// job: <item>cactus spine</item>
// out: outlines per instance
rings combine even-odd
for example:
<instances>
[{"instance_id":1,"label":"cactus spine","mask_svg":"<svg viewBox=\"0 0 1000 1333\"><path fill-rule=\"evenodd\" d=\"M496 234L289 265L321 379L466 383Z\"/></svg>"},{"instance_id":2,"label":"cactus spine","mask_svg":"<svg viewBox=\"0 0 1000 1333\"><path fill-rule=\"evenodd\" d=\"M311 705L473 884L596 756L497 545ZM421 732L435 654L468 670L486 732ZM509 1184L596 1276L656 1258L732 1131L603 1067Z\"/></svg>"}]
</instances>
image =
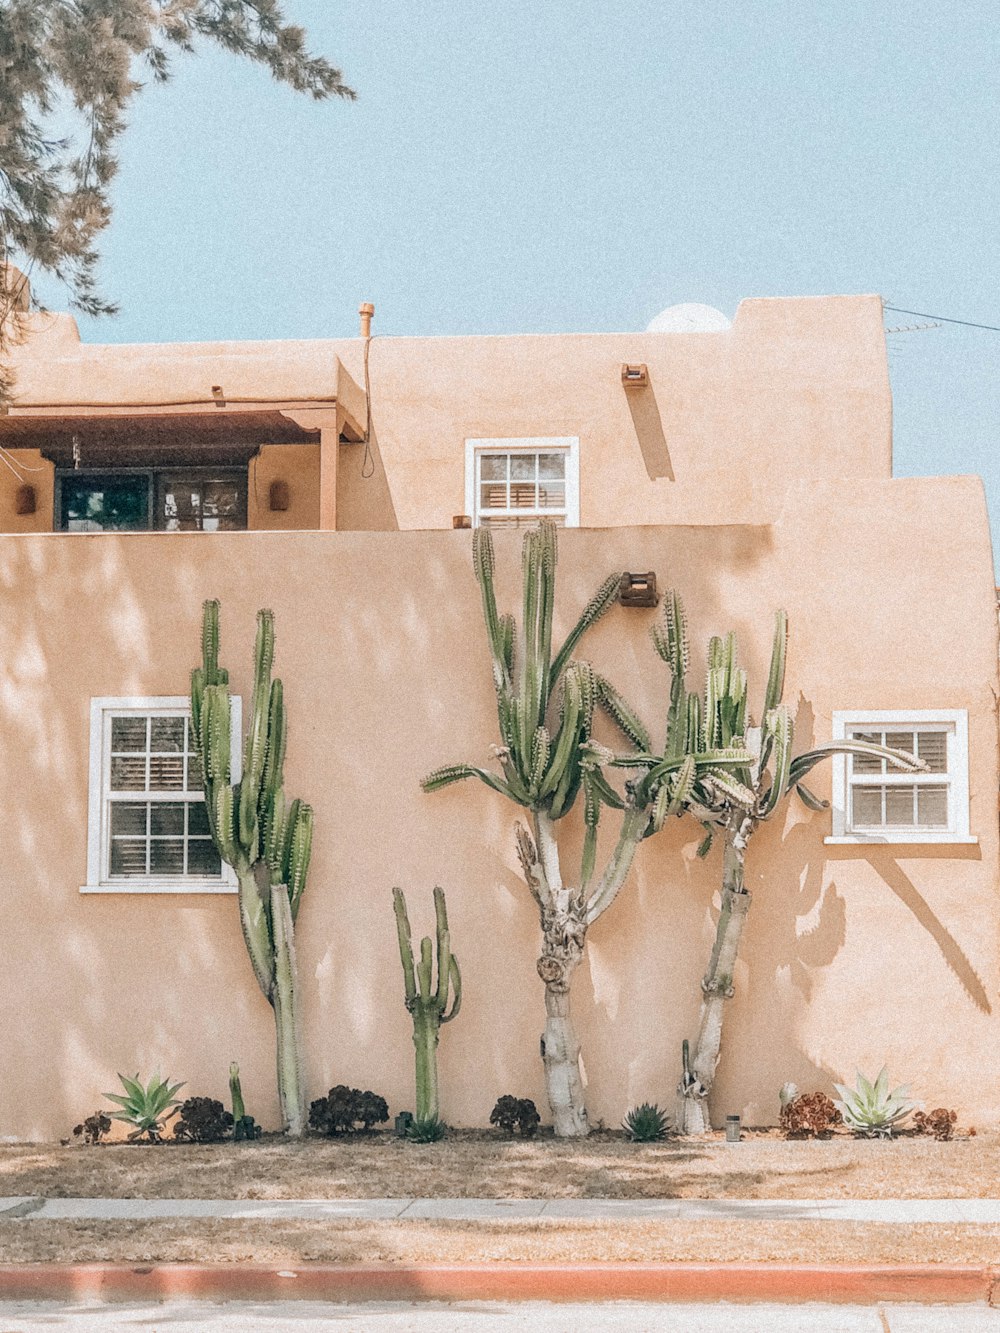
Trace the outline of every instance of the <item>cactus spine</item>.
<instances>
[{"instance_id":1,"label":"cactus spine","mask_svg":"<svg viewBox=\"0 0 1000 1333\"><path fill-rule=\"evenodd\" d=\"M462 996L462 983L458 962L451 949L444 891L439 886L434 889L436 923L437 983L433 978L433 948L431 939L425 936L421 941L419 959L415 964L405 898L401 888L392 889L399 947L404 979L406 1008L412 1016L416 1077L416 1121L420 1124L439 1121L437 1053L441 1025L451 1021L459 1012ZM449 990L453 996L449 1010Z\"/></svg>"},{"instance_id":2,"label":"cactus spine","mask_svg":"<svg viewBox=\"0 0 1000 1333\"><path fill-rule=\"evenodd\" d=\"M298 992L293 928L304 889L311 851L313 817L311 808L297 799L286 804L282 783L287 729L281 680L271 678L274 650L273 612L264 609L258 613L254 658L254 682L241 775L231 774L229 673L219 666L219 603L213 600L203 603L202 664L191 673L192 727L195 745L203 769L205 800L211 834L221 857L236 872L242 933L257 982L275 1013L278 1093L283 1121L290 1136L302 1136L306 1127L307 1104L301 1062L297 1010Z\"/></svg>"}]
</instances>

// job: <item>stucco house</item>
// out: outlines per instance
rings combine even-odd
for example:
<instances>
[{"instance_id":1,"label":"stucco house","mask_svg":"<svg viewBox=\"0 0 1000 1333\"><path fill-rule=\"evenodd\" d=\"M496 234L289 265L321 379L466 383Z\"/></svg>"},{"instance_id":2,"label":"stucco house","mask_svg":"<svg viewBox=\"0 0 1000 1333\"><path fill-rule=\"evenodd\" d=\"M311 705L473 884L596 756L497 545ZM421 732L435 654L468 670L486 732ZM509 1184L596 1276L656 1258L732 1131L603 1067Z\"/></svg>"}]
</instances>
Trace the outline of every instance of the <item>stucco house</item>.
<instances>
[{"instance_id":1,"label":"stucco house","mask_svg":"<svg viewBox=\"0 0 1000 1333\"><path fill-rule=\"evenodd\" d=\"M31 314L14 358L16 401L0 419L0 754L6 835L0 846L6 1026L0 1066L0 1135L54 1138L95 1107L119 1070L170 1073L193 1092L223 1096L230 1059L239 1059L251 1111L275 1122L271 1019L248 970L229 878L208 840L184 717L204 598L223 603L223 661L246 699L255 609L273 606L291 728L286 780L316 807L315 855L298 928L308 1078L314 1097L338 1081L378 1089L398 1108L413 1101L410 1029L400 990L390 888L405 886L419 933L434 883L444 885L465 980L464 1010L440 1047L442 1111L452 1124L482 1124L500 1093L544 1099L538 1049L537 919L517 868L511 809L480 787L423 795L419 778L444 761L488 755L496 720L466 526L491 524L508 598L517 595L521 525L547 514L562 526L557 614L567 625L606 573L626 569L681 591L696 645L731 627L762 695L774 608L787 608L792 632L786 690L801 747L839 735L874 736L923 756L929 772L907 777L845 760L814 775L829 812L794 805L756 836L747 873L755 895L712 1108L773 1122L782 1082L814 1088L883 1064L932 1104L956 1105L966 1124L1000 1122L1000 1087L989 1056L999 1041L997 635L993 565L983 488L978 478L892 478L892 408L879 297L744 300L734 320L670 321L643 333L101 346L83 344L69 315ZM710 941L717 868L696 859L699 826L681 821L641 848L622 897L594 930L573 1002L585 1045L591 1117L614 1125L637 1100L672 1100L681 1038L692 1033ZM586 643L586 652L659 727L665 681L646 634L656 608L616 607Z\"/></svg>"}]
</instances>

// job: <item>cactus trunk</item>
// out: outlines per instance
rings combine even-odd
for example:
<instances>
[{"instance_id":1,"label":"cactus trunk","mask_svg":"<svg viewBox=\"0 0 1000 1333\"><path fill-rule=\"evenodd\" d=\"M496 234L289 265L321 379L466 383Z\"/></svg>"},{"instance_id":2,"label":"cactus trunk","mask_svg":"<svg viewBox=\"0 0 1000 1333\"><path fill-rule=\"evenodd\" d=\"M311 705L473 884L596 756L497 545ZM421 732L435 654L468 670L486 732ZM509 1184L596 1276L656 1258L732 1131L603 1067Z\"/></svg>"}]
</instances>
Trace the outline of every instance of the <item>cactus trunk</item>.
<instances>
[{"instance_id":1,"label":"cactus trunk","mask_svg":"<svg viewBox=\"0 0 1000 1333\"><path fill-rule=\"evenodd\" d=\"M437 1058L437 1048L439 1036L439 1025L429 1016L420 1017L414 1016L413 1039L415 1050L415 1117L418 1122L437 1120L439 1116L439 1104Z\"/></svg>"},{"instance_id":2,"label":"cactus trunk","mask_svg":"<svg viewBox=\"0 0 1000 1333\"><path fill-rule=\"evenodd\" d=\"M587 1137L590 1128L587 1115L580 1065L580 1046L570 1012L570 989L572 974L579 960L579 954L573 961L559 963L559 978L545 984L546 1023L541 1043L548 1101L552 1112L555 1136L568 1138ZM552 969L553 959L544 953L538 964L540 974Z\"/></svg>"},{"instance_id":3,"label":"cactus trunk","mask_svg":"<svg viewBox=\"0 0 1000 1333\"><path fill-rule=\"evenodd\" d=\"M412 947L410 926L404 893L397 887L393 891L399 949L404 978L404 1001L412 1019L415 1054L415 1118L419 1125L439 1121L437 1050L441 1025L450 1021L458 1014L462 997L461 974L457 960L451 950L445 895L440 887L434 888L436 926L437 980L433 977L434 947L429 936L421 940L419 960L415 961Z\"/></svg>"},{"instance_id":4,"label":"cactus trunk","mask_svg":"<svg viewBox=\"0 0 1000 1333\"><path fill-rule=\"evenodd\" d=\"M305 1132L307 1121L307 1108L301 1061L297 998L298 986L292 922L287 889L282 884L271 888L271 906L276 964L273 997L277 1055L277 1082L280 1111L286 1131L291 1137L301 1137Z\"/></svg>"},{"instance_id":5,"label":"cactus trunk","mask_svg":"<svg viewBox=\"0 0 1000 1333\"><path fill-rule=\"evenodd\" d=\"M751 900L744 883L745 836L742 828L736 836L727 835L724 852L724 877L721 908L710 964L702 984L703 998L693 1060L685 1070L678 1088L677 1131L683 1134L701 1134L711 1129L708 1102L720 1056L725 1006L733 994L733 980L740 942Z\"/></svg>"}]
</instances>

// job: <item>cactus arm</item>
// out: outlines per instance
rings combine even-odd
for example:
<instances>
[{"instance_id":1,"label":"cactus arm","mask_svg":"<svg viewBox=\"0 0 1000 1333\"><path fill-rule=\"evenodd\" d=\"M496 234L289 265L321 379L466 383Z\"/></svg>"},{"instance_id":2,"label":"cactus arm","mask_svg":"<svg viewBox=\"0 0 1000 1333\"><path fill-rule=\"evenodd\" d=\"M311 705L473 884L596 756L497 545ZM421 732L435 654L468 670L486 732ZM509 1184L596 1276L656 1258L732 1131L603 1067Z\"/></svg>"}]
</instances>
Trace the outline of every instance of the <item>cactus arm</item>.
<instances>
[{"instance_id":1,"label":"cactus arm","mask_svg":"<svg viewBox=\"0 0 1000 1333\"><path fill-rule=\"evenodd\" d=\"M791 718L786 708L780 707L773 710L764 717L764 737L772 741L773 776L771 786L760 803L759 814L760 818L768 818L774 811L787 790L790 776L793 729Z\"/></svg>"},{"instance_id":2,"label":"cactus arm","mask_svg":"<svg viewBox=\"0 0 1000 1333\"><path fill-rule=\"evenodd\" d=\"M230 1066L229 1077L229 1082L233 1111L232 1111L234 1122L239 1122L246 1115L240 1080L238 1063L232 1062Z\"/></svg>"},{"instance_id":3,"label":"cactus arm","mask_svg":"<svg viewBox=\"0 0 1000 1333\"><path fill-rule=\"evenodd\" d=\"M579 641L585 632L602 618L617 601L621 577L620 572L609 576L589 601L558 652L550 670L549 689L553 689L566 668Z\"/></svg>"},{"instance_id":4,"label":"cactus arm","mask_svg":"<svg viewBox=\"0 0 1000 1333\"><path fill-rule=\"evenodd\" d=\"M598 884L596 891L590 896L587 906L586 919L588 926L598 919L612 904L624 882L632 863L637 848L645 833L650 817L648 809L632 807L626 813L623 819L617 843Z\"/></svg>"},{"instance_id":5,"label":"cactus arm","mask_svg":"<svg viewBox=\"0 0 1000 1333\"><path fill-rule=\"evenodd\" d=\"M262 992L269 1003L273 1003L274 969L273 943L271 933L269 903L264 895L270 894L270 880L265 866L251 866L240 858L240 863L236 866L240 920L242 932L255 977ZM261 869L265 872L259 878L265 882L259 883L258 874Z\"/></svg>"},{"instance_id":6,"label":"cactus arm","mask_svg":"<svg viewBox=\"0 0 1000 1333\"><path fill-rule=\"evenodd\" d=\"M630 705L608 680L598 673L594 673L598 702L617 727L619 731L641 751L649 751L652 747L651 739L646 728Z\"/></svg>"},{"instance_id":7,"label":"cactus arm","mask_svg":"<svg viewBox=\"0 0 1000 1333\"><path fill-rule=\"evenodd\" d=\"M790 764L789 783L796 783L822 761L838 754L852 754L880 758L907 772L928 772L926 763L910 752L903 751L869 742L847 739L825 743L796 757Z\"/></svg>"},{"instance_id":8,"label":"cactus arm","mask_svg":"<svg viewBox=\"0 0 1000 1333\"><path fill-rule=\"evenodd\" d=\"M394 906L400 955L404 978L404 984L407 1006L409 1009L417 994L410 925L409 923L404 895L400 888L394 887L393 892Z\"/></svg>"},{"instance_id":9,"label":"cactus arm","mask_svg":"<svg viewBox=\"0 0 1000 1333\"><path fill-rule=\"evenodd\" d=\"M307 874L311 858L314 819L312 806L297 801L292 808L298 807L292 830L292 836L287 878L287 884L293 921L296 919L305 887Z\"/></svg>"},{"instance_id":10,"label":"cactus arm","mask_svg":"<svg viewBox=\"0 0 1000 1333\"><path fill-rule=\"evenodd\" d=\"M438 972L438 985L436 995L436 1004L439 1011L443 1013L447 1006L447 999L450 970L450 937L444 891L437 885L433 894L435 908Z\"/></svg>"},{"instance_id":11,"label":"cactus arm","mask_svg":"<svg viewBox=\"0 0 1000 1333\"><path fill-rule=\"evenodd\" d=\"M449 976L452 993L452 1005L450 1010L442 1015L440 1020L442 1024L449 1022L457 1015L461 1007L462 995L462 986L460 968L457 960L454 955L450 955L449 962Z\"/></svg>"},{"instance_id":12,"label":"cactus arm","mask_svg":"<svg viewBox=\"0 0 1000 1333\"><path fill-rule=\"evenodd\" d=\"M475 777L494 790L518 804L529 805L528 797L516 794L512 787L495 774L472 765L457 764L445 766L434 771L421 781L421 787L426 792L433 792L469 777Z\"/></svg>"},{"instance_id":13,"label":"cactus arm","mask_svg":"<svg viewBox=\"0 0 1000 1333\"><path fill-rule=\"evenodd\" d=\"M783 695L788 637L788 617L784 610L778 609L775 618L775 627L768 681L766 691L763 716L779 706Z\"/></svg>"},{"instance_id":14,"label":"cactus arm","mask_svg":"<svg viewBox=\"0 0 1000 1333\"><path fill-rule=\"evenodd\" d=\"M426 936L421 939L420 950L420 958L416 965L416 971L419 999L421 1007L428 1006L432 998L432 974L433 964L432 943L430 937Z\"/></svg>"},{"instance_id":15,"label":"cactus arm","mask_svg":"<svg viewBox=\"0 0 1000 1333\"><path fill-rule=\"evenodd\" d=\"M795 785L798 796L809 809L819 812L829 808L830 802L824 799L819 798L808 788L803 784L799 783Z\"/></svg>"}]
</instances>

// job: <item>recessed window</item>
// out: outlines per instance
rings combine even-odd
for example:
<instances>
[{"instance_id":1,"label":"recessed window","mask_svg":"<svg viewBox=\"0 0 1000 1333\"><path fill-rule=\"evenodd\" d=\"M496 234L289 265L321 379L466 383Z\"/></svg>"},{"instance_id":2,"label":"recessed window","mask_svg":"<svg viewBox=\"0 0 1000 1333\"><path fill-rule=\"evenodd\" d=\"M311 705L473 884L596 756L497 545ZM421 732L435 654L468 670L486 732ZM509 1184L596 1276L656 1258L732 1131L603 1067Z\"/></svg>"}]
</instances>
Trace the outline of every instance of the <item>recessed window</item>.
<instances>
[{"instance_id":1,"label":"recessed window","mask_svg":"<svg viewBox=\"0 0 1000 1333\"><path fill-rule=\"evenodd\" d=\"M967 712L957 711L878 712L834 712L834 738L867 741L918 756L927 766L923 773L906 773L879 757L847 754L837 764L834 775L834 800L833 841L864 842L942 842L975 841L969 834Z\"/></svg>"},{"instance_id":2,"label":"recessed window","mask_svg":"<svg viewBox=\"0 0 1000 1333\"><path fill-rule=\"evenodd\" d=\"M114 470L90 472L59 472L56 479L56 529L73 532L123 531L227 531L247 528L247 470L243 469L214 469L192 468Z\"/></svg>"},{"instance_id":3,"label":"recessed window","mask_svg":"<svg viewBox=\"0 0 1000 1333\"><path fill-rule=\"evenodd\" d=\"M210 834L201 771L192 736L189 701L185 696L155 699L92 699L88 860L88 882L83 892L228 892L234 888L232 873L221 861ZM239 699L233 699L234 764L238 763Z\"/></svg>"},{"instance_id":4,"label":"recessed window","mask_svg":"<svg viewBox=\"0 0 1000 1333\"><path fill-rule=\"evenodd\" d=\"M475 526L506 527L532 526L545 516L561 526L579 526L579 440L575 437L466 440L466 512L472 515Z\"/></svg>"}]
</instances>

